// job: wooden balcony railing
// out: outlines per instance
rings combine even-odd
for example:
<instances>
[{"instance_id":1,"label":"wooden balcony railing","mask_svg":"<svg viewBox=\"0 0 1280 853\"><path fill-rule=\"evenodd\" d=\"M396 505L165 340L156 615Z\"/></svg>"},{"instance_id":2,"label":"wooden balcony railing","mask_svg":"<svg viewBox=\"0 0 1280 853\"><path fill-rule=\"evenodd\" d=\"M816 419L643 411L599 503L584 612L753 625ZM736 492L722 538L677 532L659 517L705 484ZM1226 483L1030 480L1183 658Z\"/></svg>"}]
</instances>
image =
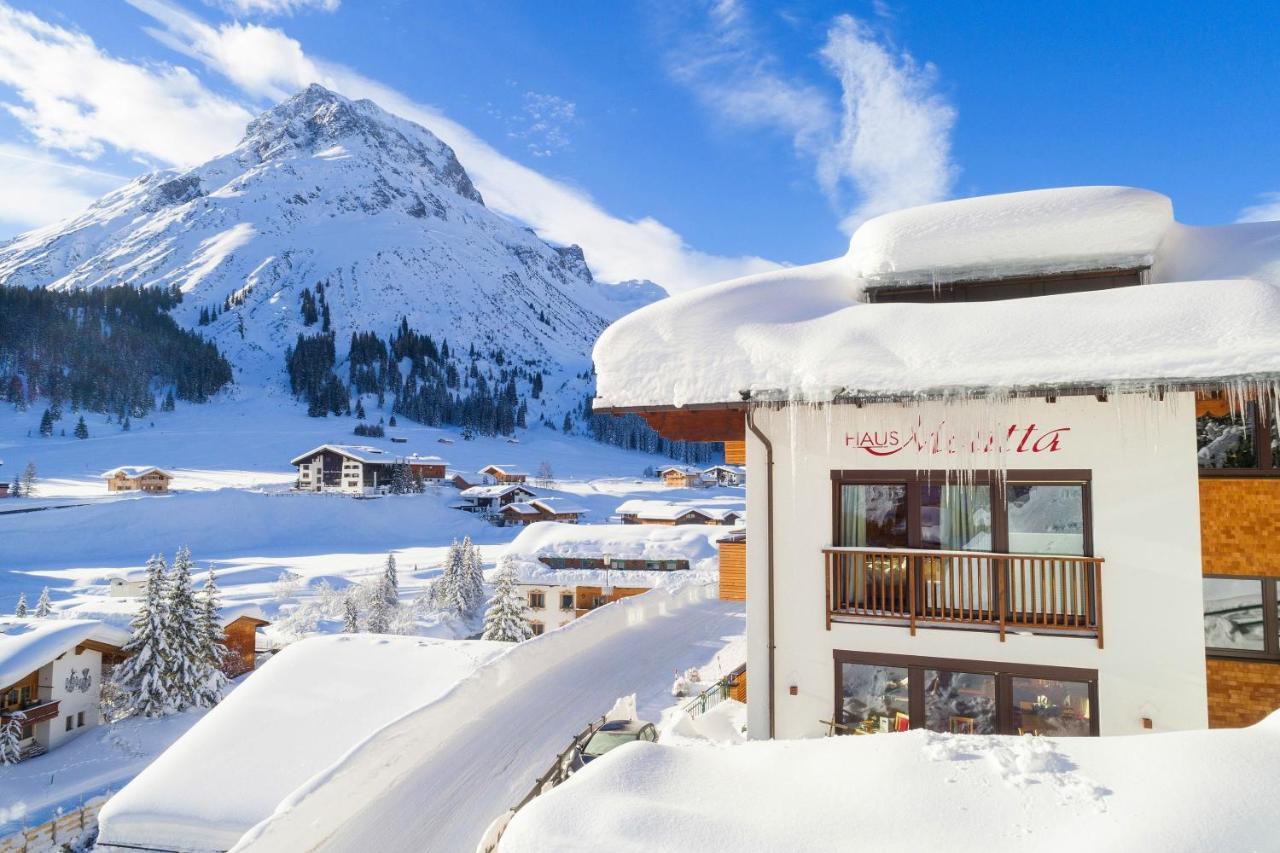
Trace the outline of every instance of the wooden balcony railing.
<instances>
[{"instance_id":1,"label":"wooden balcony railing","mask_svg":"<svg viewBox=\"0 0 1280 853\"><path fill-rule=\"evenodd\" d=\"M998 630L1002 642L1008 630L1073 634L1096 637L1100 649L1103 645L1101 557L853 547L831 547L823 550L826 565L827 629L833 620L907 622L914 636L917 625L972 626Z\"/></svg>"}]
</instances>

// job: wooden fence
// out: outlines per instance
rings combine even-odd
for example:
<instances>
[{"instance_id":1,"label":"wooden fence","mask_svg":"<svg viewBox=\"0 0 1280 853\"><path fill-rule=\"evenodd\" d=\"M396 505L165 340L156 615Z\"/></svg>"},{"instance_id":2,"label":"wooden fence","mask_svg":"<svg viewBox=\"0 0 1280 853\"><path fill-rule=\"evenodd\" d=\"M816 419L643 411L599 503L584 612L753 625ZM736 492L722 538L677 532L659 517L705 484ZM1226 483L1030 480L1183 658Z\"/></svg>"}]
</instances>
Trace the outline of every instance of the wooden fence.
<instances>
[{"instance_id":1,"label":"wooden fence","mask_svg":"<svg viewBox=\"0 0 1280 853\"><path fill-rule=\"evenodd\" d=\"M74 810L66 812L36 827L26 828L0 839L0 853L52 853L64 848L73 849L84 844L96 834L98 813L112 793L108 792L90 799Z\"/></svg>"}]
</instances>

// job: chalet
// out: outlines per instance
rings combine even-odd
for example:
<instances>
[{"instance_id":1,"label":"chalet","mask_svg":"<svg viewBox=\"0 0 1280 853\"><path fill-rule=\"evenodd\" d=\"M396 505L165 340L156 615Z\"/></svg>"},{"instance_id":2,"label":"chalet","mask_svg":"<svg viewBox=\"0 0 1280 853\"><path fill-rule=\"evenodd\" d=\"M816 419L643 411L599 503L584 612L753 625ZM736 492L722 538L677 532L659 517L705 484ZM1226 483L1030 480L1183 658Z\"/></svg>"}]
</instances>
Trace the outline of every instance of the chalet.
<instances>
[{"instance_id":1,"label":"chalet","mask_svg":"<svg viewBox=\"0 0 1280 853\"><path fill-rule=\"evenodd\" d=\"M1205 228L1176 224L1166 197L1125 187L1086 187L960 200L887 214L862 224L846 257L679 295L623 317L596 344L597 412L637 413L669 439L744 442L753 547L745 549L750 737L761 738L924 729L981 733L1126 734L1254 723L1280 704L1280 633L1276 632L1280 565L1269 532L1280 528L1280 404L1280 222ZM666 368L659 379L636 374L660 359ZM713 322L726 332L711 342L700 332Z\"/></svg>"},{"instance_id":2,"label":"chalet","mask_svg":"<svg viewBox=\"0 0 1280 853\"><path fill-rule=\"evenodd\" d=\"M513 466L504 464L490 464L479 470L483 483L488 485L507 484L524 484L528 477L528 473Z\"/></svg>"},{"instance_id":3,"label":"chalet","mask_svg":"<svg viewBox=\"0 0 1280 853\"><path fill-rule=\"evenodd\" d=\"M658 475L665 486L676 488L700 488L709 484L702 476L702 471L696 467L681 465L670 465L658 470Z\"/></svg>"},{"instance_id":4,"label":"chalet","mask_svg":"<svg viewBox=\"0 0 1280 853\"><path fill-rule=\"evenodd\" d=\"M227 651L223 659L222 669L229 678L233 678L255 669L257 664L256 657L258 630L270 624L263 612L257 605L247 604L243 605L228 605L221 608L219 616L223 631L223 643Z\"/></svg>"},{"instance_id":5,"label":"chalet","mask_svg":"<svg viewBox=\"0 0 1280 853\"><path fill-rule=\"evenodd\" d=\"M507 505L518 502L527 502L537 497L533 491L520 484L473 486L460 492L463 503L455 506L462 510L489 516L496 515Z\"/></svg>"},{"instance_id":6,"label":"chalet","mask_svg":"<svg viewBox=\"0 0 1280 853\"><path fill-rule=\"evenodd\" d=\"M677 525L695 524L714 525L735 525L741 523L744 514L740 511L731 509L704 507L641 499L633 499L622 503L616 510L619 520L624 524Z\"/></svg>"},{"instance_id":7,"label":"chalet","mask_svg":"<svg viewBox=\"0 0 1280 853\"><path fill-rule=\"evenodd\" d=\"M705 481L721 486L743 486L746 481L746 471L745 466L722 464L712 466L702 470L701 475Z\"/></svg>"},{"instance_id":8,"label":"chalet","mask_svg":"<svg viewBox=\"0 0 1280 853\"><path fill-rule=\"evenodd\" d=\"M23 760L56 747L100 723L100 699L102 685L112 666L123 658L122 647L128 640L128 632L93 620L73 619L25 619L11 618L0 622L0 727L17 723L20 727L20 746Z\"/></svg>"},{"instance_id":9,"label":"chalet","mask_svg":"<svg viewBox=\"0 0 1280 853\"><path fill-rule=\"evenodd\" d=\"M6 483L0 482L0 498L10 497L10 484Z\"/></svg>"},{"instance_id":10,"label":"chalet","mask_svg":"<svg viewBox=\"0 0 1280 853\"><path fill-rule=\"evenodd\" d=\"M536 634L556 628L601 606L661 586L677 578L696 577L711 581L717 572L716 534L705 527L657 528L625 527L614 525L579 525L571 527L548 523L534 523L519 534L505 551L517 561L521 585Z\"/></svg>"},{"instance_id":11,"label":"chalet","mask_svg":"<svg viewBox=\"0 0 1280 853\"><path fill-rule=\"evenodd\" d=\"M358 493L383 491L391 487L398 470L402 470L407 477L418 480L436 481L445 479L447 462L439 457L414 454L389 454L380 449L369 446L327 444L314 448L290 461L298 470L297 489L301 491L332 491Z\"/></svg>"},{"instance_id":12,"label":"chalet","mask_svg":"<svg viewBox=\"0 0 1280 853\"><path fill-rule=\"evenodd\" d=\"M587 511L583 508L567 504L556 498L536 498L528 501L515 501L502 507L498 516L504 526L522 526L541 521L551 521L572 524L577 524L581 516Z\"/></svg>"},{"instance_id":13,"label":"chalet","mask_svg":"<svg viewBox=\"0 0 1280 853\"><path fill-rule=\"evenodd\" d=\"M109 492L132 491L140 491L150 493L165 493L169 492L173 474L152 466L125 466L112 469L102 474Z\"/></svg>"}]
</instances>

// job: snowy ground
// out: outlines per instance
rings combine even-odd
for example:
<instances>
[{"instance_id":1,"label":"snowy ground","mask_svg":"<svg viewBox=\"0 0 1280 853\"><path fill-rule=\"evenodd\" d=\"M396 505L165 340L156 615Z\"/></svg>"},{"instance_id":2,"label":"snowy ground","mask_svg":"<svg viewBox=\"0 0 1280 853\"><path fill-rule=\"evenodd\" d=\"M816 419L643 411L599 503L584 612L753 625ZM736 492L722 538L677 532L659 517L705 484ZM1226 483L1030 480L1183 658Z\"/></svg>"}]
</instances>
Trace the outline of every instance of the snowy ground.
<instances>
[{"instance_id":1,"label":"snowy ground","mask_svg":"<svg viewBox=\"0 0 1280 853\"><path fill-rule=\"evenodd\" d=\"M388 439L356 438L353 418L309 419L294 401L267 390L237 389L226 399L201 406L179 404L177 411L136 420L128 433L98 414L86 417L90 439L70 438L74 417L63 418L50 439L37 437L42 407L0 413L0 479L9 482L31 461L38 472L37 498L0 501L0 611L11 612L21 591L31 603L47 585L58 615L86 616L126 624L134 601L108 597L106 583L112 575L141 568L153 552L171 556L180 545L190 546L199 570L216 567L225 604L257 603L274 623L266 632L273 643L283 644L305 634L338 632L342 623L313 613L327 587L339 590L380 573L388 551L395 551L400 571L402 601L413 601L436 574L451 540L471 535L489 566L520 529L496 527L450 507L458 493L446 485L419 495L359 499L350 496L290 493L295 473L288 460L321 443L356 443L444 457L452 469L471 473L492 462L515 464L534 472L546 461L556 477L551 488L534 488L541 494L564 497L588 510L584 523L608 523L618 505L629 498L658 498L742 509L743 488L669 489L643 471L670 460L611 447L543 428L520 432L518 444L497 437L463 441L456 430L427 428L408 422L388 431ZM46 793L24 800L33 811L60 801L74 805L80 795L133 775L192 722L185 716L155 724L139 723L138 738L155 748L132 752L102 748L83 758L102 770L85 782L61 768L45 772ZM171 495L107 494L101 472L122 465L156 465L176 473ZM469 636L479 625L444 624L427 617L408 627L413 633L444 638ZM89 749L85 739L21 767L78 760L74 751ZM386 416L366 401L370 422ZM389 442L391 435L407 438L403 445Z\"/></svg>"},{"instance_id":2,"label":"snowy ground","mask_svg":"<svg viewBox=\"0 0 1280 853\"><path fill-rule=\"evenodd\" d=\"M620 747L518 813L503 838L499 853L684 850L768 853L777 851L934 850L980 853L999 851L1140 851L1277 850L1274 798L1280 775L1280 713L1251 728L1080 739L946 735L922 731L865 737L724 744L666 739Z\"/></svg>"}]
</instances>

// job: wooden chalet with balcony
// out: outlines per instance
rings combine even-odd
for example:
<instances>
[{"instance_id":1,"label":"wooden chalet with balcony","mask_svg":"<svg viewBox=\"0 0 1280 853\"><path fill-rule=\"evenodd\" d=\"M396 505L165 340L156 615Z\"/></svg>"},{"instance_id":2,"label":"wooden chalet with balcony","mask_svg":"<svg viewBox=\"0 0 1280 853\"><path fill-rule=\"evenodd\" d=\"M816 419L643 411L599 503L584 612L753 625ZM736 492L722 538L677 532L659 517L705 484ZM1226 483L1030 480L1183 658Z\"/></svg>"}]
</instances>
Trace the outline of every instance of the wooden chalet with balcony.
<instances>
[{"instance_id":1,"label":"wooden chalet with balcony","mask_svg":"<svg viewBox=\"0 0 1280 853\"><path fill-rule=\"evenodd\" d=\"M608 329L597 346L598 412L638 414L670 440L721 441L745 458L753 544L725 542L743 550L748 623L749 735L756 738L929 729L944 732L1073 735L1120 734L1250 724L1280 706L1280 570L1268 532L1280 529L1280 277L1280 248L1240 255L1236 230L1280 247L1280 223L1201 229L1175 224L1168 198L1124 187L1086 187L960 200L885 215L860 227L847 258L676 297L629 314ZM667 384L635 377L647 345L667 368ZM695 329L733 318L710 352ZM711 357L719 369L688 380Z\"/></svg>"},{"instance_id":2,"label":"wooden chalet with balcony","mask_svg":"<svg viewBox=\"0 0 1280 853\"><path fill-rule=\"evenodd\" d=\"M173 477L171 473L153 466L121 466L103 473L108 492L140 491L147 493L168 493Z\"/></svg>"},{"instance_id":3,"label":"wooden chalet with balcony","mask_svg":"<svg viewBox=\"0 0 1280 853\"><path fill-rule=\"evenodd\" d=\"M527 501L514 501L502 506L497 515L503 526L523 526L540 521L550 521L576 525L586 512L585 508L569 504L557 498L535 498Z\"/></svg>"},{"instance_id":4,"label":"wooden chalet with balcony","mask_svg":"<svg viewBox=\"0 0 1280 853\"><path fill-rule=\"evenodd\" d=\"M657 474L665 486L673 488L702 488L710 484L703 477L701 469L692 466L682 465L669 465L658 470Z\"/></svg>"},{"instance_id":5,"label":"wooden chalet with balcony","mask_svg":"<svg viewBox=\"0 0 1280 853\"><path fill-rule=\"evenodd\" d=\"M445 479L447 462L439 457L415 454L392 454L371 446L354 445L324 444L294 458L290 464L298 469L297 487L299 491L361 493L385 491L392 488L398 476L410 481L439 481Z\"/></svg>"},{"instance_id":6,"label":"wooden chalet with balcony","mask_svg":"<svg viewBox=\"0 0 1280 853\"><path fill-rule=\"evenodd\" d=\"M527 472L509 464L490 464L481 469L479 473L482 483L490 485L521 484L525 483L529 476Z\"/></svg>"},{"instance_id":7,"label":"wooden chalet with balcony","mask_svg":"<svg viewBox=\"0 0 1280 853\"><path fill-rule=\"evenodd\" d=\"M643 524L665 526L687 525L691 524L732 526L740 524L745 516L740 510L717 507L696 506L641 499L633 499L625 502L617 508L616 513L622 524Z\"/></svg>"}]
</instances>

